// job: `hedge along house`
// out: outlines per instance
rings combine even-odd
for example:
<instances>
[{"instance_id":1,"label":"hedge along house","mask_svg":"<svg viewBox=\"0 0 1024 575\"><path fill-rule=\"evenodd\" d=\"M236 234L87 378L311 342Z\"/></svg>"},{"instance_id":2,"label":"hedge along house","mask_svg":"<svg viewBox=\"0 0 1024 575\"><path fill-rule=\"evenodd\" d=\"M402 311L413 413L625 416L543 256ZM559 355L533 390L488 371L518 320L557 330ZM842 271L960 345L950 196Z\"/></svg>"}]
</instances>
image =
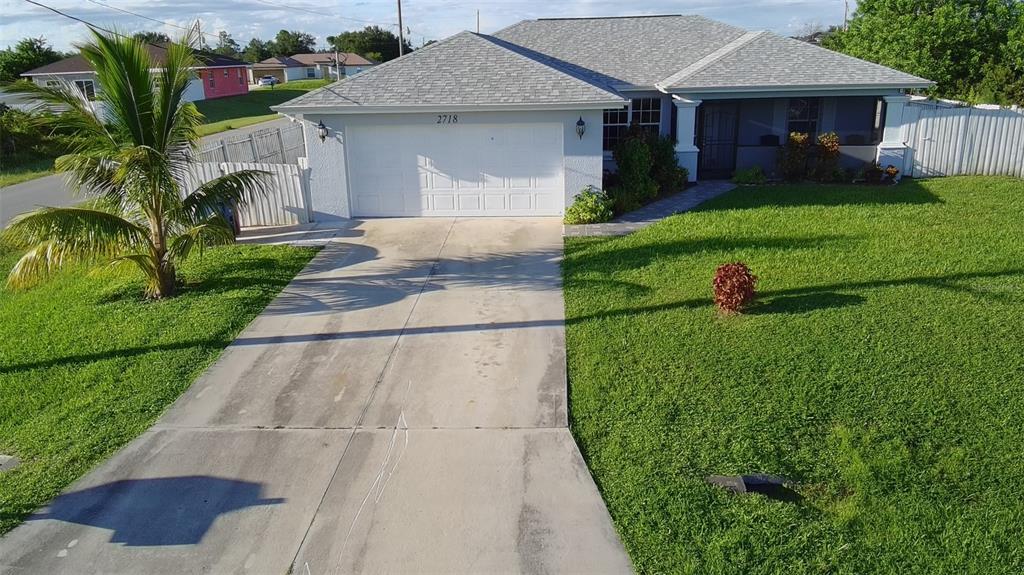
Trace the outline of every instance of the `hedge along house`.
<instances>
[{"instance_id":1,"label":"hedge along house","mask_svg":"<svg viewBox=\"0 0 1024 575\"><path fill-rule=\"evenodd\" d=\"M185 93L185 101L196 101L248 93L248 64L236 59L208 52L194 51L201 64L194 69L196 76L190 83ZM54 85L63 80L73 83L89 97L93 97L97 91L101 89L91 66L81 55L77 55L25 72L22 76L41 86ZM154 63L159 67L166 59L166 44L148 44L147 48Z\"/></svg>"},{"instance_id":2,"label":"hedge along house","mask_svg":"<svg viewBox=\"0 0 1024 575\"><path fill-rule=\"evenodd\" d=\"M871 160L902 166L905 150L900 123L907 90L931 86L927 80L767 32L752 32L697 16L631 17L527 20L488 36L464 32L353 77L309 93L273 108L305 123L313 208L316 218L415 215L559 215L585 185L601 186L603 169L615 169L610 154L632 124L676 140L677 156L692 180L730 177L735 170L757 165L774 173L778 147L791 131L819 134L834 131L840 136L844 165L857 167Z\"/></svg>"}]
</instances>

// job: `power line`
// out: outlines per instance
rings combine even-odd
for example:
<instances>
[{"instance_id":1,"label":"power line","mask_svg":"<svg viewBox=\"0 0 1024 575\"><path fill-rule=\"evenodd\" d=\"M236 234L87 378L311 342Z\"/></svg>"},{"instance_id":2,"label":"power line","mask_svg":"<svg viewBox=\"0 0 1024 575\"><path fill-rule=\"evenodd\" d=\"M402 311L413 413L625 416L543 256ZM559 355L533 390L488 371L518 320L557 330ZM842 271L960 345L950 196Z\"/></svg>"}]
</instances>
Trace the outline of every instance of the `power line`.
<instances>
[{"instance_id":1,"label":"power line","mask_svg":"<svg viewBox=\"0 0 1024 575\"><path fill-rule=\"evenodd\" d=\"M73 16L50 6L37 2L34 0L24 0L27 2L55 13L59 15L82 23L92 28L98 29L111 34L124 37L124 35L100 26L80 18Z\"/></svg>"},{"instance_id":2,"label":"power line","mask_svg":"<svg viewBox=\"0 0 1024 575\"><path fill-rule=\"evenodd\" d=\"M195 27L188 27L164 21L141 14L117 7L106 4L97 0L86 0L89 2L96 5L141 18L157 23L187 31L191 31ZM200 32L201 35L219 39L219 35Z\"/></svg>"}]
</instances>

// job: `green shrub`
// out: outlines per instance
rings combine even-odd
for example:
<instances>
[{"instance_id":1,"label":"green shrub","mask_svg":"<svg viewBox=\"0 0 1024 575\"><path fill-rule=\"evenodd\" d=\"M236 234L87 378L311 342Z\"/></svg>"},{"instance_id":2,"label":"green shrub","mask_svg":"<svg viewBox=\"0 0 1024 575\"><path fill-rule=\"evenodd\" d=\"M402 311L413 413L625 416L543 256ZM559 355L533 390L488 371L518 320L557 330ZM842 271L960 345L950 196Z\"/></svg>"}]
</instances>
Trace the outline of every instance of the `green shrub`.
<instances>
[{"instance_id":1,"label":"green shrub","mask_svg":"<svg viewBox=\"0 0 1024 575\"><path fill-rule=\"evenodd\" d=\"M742 170L737 170L734 174L732 181L737 184L744 185L760 185L766 183L767 179L762 168L756 165L750 168Z\"/></svg>"},{"instance_id":2,"label":"green shrub","mask_svg":"<svg viewBox=\"0 0 1024 575\"><path fill-rule=\"evenodd\" d=\"M661 194L671 194L682 190L689 175L687 170L679 166L675 148L676 141L669 137L652 136L648 138L652 159L651 175L657 184Z\"/></svg>"},{"instance_id":3,"label":"green shrub","mask_svg":"<svg viewBox=\"0 0 1024 575\"><path fill-rule=\"evenodd\" d=\"M623 186L616 186L608 189L607 194L611 202L612 209L615 214L623 214L640 208L643 204L638 198L631 194L629 194Z\"/></svg>"},{"instance_id":4,"label":"green shrub","mask_svg":"<svg viewBox=\"0 0 1024 575\"><path fill-rule=\"evenodd\" d=\"M630 133L616 148L612 153L617 166L620 183L618 194L623 201L616 198L617 208L620 203L625 206L634 205L638 206L657 197L658 193L658 184L652 176L653 160L647 137L642 131L631 129Z\"/></svg>"},{"instance_id":5,"label":"green shrub","mask_svg":"<svg viewBox=\"0 0 1024 575\"><path fill-rule=\"evenodd\" d=\"M808 174L807 165L809 142L809 134L793 132L789 136L785 145L780 148L779 157L779 172L786 181L800 181L806 179Z\"/></svg>"},{"instance_id":6,"label":"green shrub","mask_svg":"<svg viewBox=\"0 0 1024 575\"><path fill-rule=\"evenodd\" d=\"M613 218L612 201L605 193L593 186L588 186L575 197L573 204L566 211L564 218L564 224L575 225L606 222Z\"/></svg>"},{"instance_id":7,"label":"green shrub","mask_svg":"<svg viewBox=\"0 0 1024 575\"><path fill-rule=\"evenodd\" d=\"M835 183L843 180L845 173L839 168L840 152L839 136L834 132L828 132L819 135L817 139L818 149L818 156L814 171L814 179L820 182L827 183Z\"/></svg>"},{"instance_id":8,"label":"green shrub","mask_svg":"<svg viewBox=\"0 0 1024 575\"><path fill-rule=\"evenodd\" d=\"M37 161L41 157L57 157L69 146L70 137L53 134L48 122L54 119L52 115L26 112L0 104L0 160L5 168L14 167L26 162Z\"/></svg>"}]
</instances>

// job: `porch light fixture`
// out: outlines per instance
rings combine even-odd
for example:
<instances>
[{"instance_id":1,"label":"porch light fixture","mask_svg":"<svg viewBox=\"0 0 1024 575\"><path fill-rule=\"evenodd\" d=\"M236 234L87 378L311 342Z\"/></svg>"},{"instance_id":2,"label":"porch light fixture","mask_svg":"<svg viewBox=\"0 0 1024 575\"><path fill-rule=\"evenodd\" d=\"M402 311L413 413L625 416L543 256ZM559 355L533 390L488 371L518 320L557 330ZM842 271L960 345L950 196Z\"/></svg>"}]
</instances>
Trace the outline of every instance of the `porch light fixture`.
<instances>
[{"instance_id":1,"label":"porch light fixture","mask_svg":"<svg viewBox=\"0 0 1024 575\"><path fill-rule=\"evenodd\" d=\"M586 124L582 118L581 115L576 124L576 133L581 140L586 130Z\"/></svg>"},{"instance_id":2,"label":"porch light fixture","mask_svg":"<svg viewBox=\"0 0 1024 575\"><path fill-rule=\"evenodd\" d=\"M320 120L317 126L317 133L321 142L324 142L327 137L329 132L328 127L324 124L322 120Z\"/></svg>"}]
</instances>

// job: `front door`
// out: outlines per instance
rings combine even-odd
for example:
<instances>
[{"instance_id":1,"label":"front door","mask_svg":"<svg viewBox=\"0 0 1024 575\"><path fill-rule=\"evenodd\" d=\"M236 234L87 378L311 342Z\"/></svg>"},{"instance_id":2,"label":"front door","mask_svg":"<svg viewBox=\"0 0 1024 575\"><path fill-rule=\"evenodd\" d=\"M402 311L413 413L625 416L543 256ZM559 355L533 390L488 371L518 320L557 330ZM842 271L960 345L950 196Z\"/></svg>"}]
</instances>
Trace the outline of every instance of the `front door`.
<instances>
[{"instance_id":1,"label":"front door","mask_svg":"<svg viewBox=\"0 0 1024 575\"><path fill-rule=\"evenodd\" d=\"M701 105L700 121L698 127L699 167L699 178L704 179L732 178L736 165L736 152L738 121L738 102L706 102Z\"/></svg>"}]
</instances>

